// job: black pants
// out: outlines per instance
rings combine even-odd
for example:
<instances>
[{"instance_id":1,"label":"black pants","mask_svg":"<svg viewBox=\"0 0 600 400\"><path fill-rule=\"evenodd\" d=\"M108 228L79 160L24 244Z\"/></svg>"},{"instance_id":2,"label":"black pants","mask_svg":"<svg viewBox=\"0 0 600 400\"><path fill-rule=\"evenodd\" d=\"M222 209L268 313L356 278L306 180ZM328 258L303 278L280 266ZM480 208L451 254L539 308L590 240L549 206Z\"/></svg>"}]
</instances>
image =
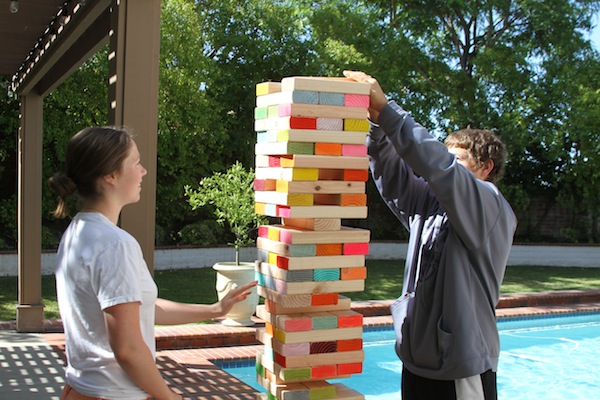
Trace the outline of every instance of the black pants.
<instances>
[{"instance_id":1,"label":"black pants","mask_svg":"<svg viewBox=\"0 0 600 400\"><path fill-rule=\"evenodd\" d=\"M483 394L483 400L497 400L497 396L496 373L490 370L480 375L481 387L476 387L477 391L472 388L464 385L465 382L460 382L453 380L436 380L420 377L403 368L402 375L402 400L470 400L474 397L471 394L478 392ZM473 378L469 381L479 386L479 380Z\"/></svg>"}]
</instances>

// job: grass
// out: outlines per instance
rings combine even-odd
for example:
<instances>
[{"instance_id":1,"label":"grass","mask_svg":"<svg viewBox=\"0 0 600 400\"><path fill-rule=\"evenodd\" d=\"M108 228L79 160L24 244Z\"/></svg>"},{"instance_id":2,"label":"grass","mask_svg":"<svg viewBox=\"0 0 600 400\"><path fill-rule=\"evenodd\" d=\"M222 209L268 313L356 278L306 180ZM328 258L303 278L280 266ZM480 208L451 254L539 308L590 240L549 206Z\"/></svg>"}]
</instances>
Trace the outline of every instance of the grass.
<instances>
[{"instance_id":1,"label":"grass","mask_svg":"<svg viewBox=\"0 0 600 400\"><path fill-rule=\"evenodd\" d=\"M596 268L524 266L510 266L507 270L501 292L506 293L533 292L561 290L587 290L600 288L600 270ZM159 288L159 296L176 301L192 303L213 303L218 299L214 286L216 272L211 268L195 269L156 271L155 280ZM367 264L368 274L364 292L344 293L353 300L383 300L397 298L401 291L402 283L403 261L376 261L368 260ZM0 321L12 320L16 319L17 287L17 277L0 277ZM59 314L56 300L54 276L42 276L42 293L46 319L59 319Z\"/></svg>"}]
</instances>

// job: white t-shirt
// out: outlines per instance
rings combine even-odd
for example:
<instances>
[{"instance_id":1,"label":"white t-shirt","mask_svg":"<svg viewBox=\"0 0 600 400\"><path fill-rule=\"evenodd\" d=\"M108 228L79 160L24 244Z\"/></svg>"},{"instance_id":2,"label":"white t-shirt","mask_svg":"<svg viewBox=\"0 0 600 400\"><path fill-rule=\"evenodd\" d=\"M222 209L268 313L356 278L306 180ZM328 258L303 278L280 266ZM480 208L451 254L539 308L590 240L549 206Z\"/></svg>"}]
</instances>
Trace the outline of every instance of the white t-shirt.
<instances>
[{"instance_id":1,"label":"white t-shirt","mask_svg":"<svg viewBox=\"0 0 600 400\"><path fill-rule=\"evenodd\" d=\"M140 400L149 397L144 391L132 382L117 362L109 343L104 319L103 310L114 305L131 302L140 302L140 327L144 340L154 356L155 352L154 322L157 287L147 267L139 244L130 234L116 226L101 213L78 213L63 234L57 255L56 285L58 302L66 338L66 350L68 365L66 369L66 382L79 392L88 396L124 400Z\"/></svg>"}]
</instances>

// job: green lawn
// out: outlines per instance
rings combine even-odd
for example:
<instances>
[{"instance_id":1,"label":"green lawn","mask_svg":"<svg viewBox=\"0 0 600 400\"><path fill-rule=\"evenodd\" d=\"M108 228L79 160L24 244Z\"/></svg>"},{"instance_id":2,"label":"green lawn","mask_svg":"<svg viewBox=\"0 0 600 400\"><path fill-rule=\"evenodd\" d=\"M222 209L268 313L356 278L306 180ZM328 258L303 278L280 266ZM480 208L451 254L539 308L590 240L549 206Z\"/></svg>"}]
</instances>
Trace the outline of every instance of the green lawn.
<instances>
[{"instance_id":1,"label":"green lawn","mask_svg":"<svg viewBox=\"0 0 600 400\"><path fill-rule=\"evenodd\" d=\"M586 268L511 266L507 271L501 293L536 292L553 290L588 289L600 289L600 269ZM159 288L159 295L164 298L176 301L195 303L211 303L216 301L217 297L214 285L216 272L211 268L162 271L156 271L155 279ZM344 293L353 300L380 300L396 298L400 294L402 282L403 262L397 261L369 261L367 263L368 274L364 292ZM15 305L17 301L17 277L0 277L0 320L15 320ZM45 307L45 319L59 319L53 276L43 276L42 281L42 294Z\"/></svg>"}]
</instances>

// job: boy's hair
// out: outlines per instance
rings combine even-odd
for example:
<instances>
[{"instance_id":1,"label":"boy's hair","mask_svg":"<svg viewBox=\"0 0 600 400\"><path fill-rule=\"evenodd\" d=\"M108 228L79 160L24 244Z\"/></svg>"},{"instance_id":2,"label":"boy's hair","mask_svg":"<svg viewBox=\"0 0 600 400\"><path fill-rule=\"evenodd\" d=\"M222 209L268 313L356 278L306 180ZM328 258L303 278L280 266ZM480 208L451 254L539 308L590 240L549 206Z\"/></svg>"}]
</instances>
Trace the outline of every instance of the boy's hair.
<instances>
[{"instance_id":1,"label":"boy's hair","mask_svg":"<svg viewBox=\"0 0 600 400\"><path fill-rule=\"evenodd\" d=\"M496 182L503 177L506 158L506 148L502 141L490 130L475 129L468 127L464 129L456 131L447 136L444 142L448 147L456 147L468 150L476 167L481 167L487 161L492 159L494 166L487 178L487 181Z\"/></svg>"}]
</instances>

